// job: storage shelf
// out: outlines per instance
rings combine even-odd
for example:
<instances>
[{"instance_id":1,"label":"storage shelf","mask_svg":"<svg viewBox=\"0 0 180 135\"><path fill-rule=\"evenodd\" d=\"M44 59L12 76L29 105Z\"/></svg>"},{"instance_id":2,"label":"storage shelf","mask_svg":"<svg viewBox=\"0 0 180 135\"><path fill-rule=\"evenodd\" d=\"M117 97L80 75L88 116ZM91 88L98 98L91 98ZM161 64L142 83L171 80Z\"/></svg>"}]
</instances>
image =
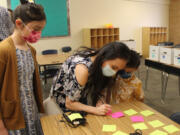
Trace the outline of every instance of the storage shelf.
<instances>
[{"instance_id":1,"label":"storage shelf","mask_svg":"<svg viewBox=\"0 0 180 135\"><path fill-rule=\"evenodd\" d=\"M104 45L109 43L112 42L120 40L119 37L119 28L90 28L88 29L83 29L83 42L85 46L93 48L100 48L104 46Z\"/></svg>"},{"instance_id":2,"label":"storage shelf","mask_svg":"<svg viewBox=\"0 0 180 135\"><path fill-rule=\"evenodd\" d=\"M168 31L166 27L143 27L142 30L143 34L142 32L142 51L143 55L145 58L149 57L149 45L157 45L159 41L160 42L166 42L167 40L168 33L166 32Z\"/></svg>"}]
</instances>

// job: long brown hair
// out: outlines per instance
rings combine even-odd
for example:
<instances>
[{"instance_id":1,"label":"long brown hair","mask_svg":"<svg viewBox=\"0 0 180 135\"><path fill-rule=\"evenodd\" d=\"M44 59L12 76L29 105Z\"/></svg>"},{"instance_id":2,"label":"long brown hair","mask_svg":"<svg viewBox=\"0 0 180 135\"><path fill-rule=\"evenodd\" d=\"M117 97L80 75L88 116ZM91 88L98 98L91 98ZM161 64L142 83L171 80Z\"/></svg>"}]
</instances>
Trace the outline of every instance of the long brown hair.
<instances>
[{"instance_id":1,"label":"long brown hair","mask_svg":"<svg viewBox=\"0 0 180 135\"><path fill-rule=\"evenodd\" d=\"M97 50L93 49L86 49L84 52L82 51L78 53L77 54L77 55L81 55L82 57L86 57L95 56L96 54L96 58L91 67L89 71L89 75L87 84L85 89L88 89L88 93L90 96L91 101L92 99L92 105L96 105L97 102L102 95L102 91L107 87L113 83L113 78L111 77L105 77L102 73L102 63L108 60L112 60L118 58L123 59L127 61L129 60L130 51L128 47L123 43L119 42L112 42ZM83 53L85 52L89 51L88 52L90 53Z\"/></svg>"},{"instance_id":2,"label":"long brown hair","mask_svg":"<svg viewBox=\"0 0 180 135\"><path fill-rule=\"evenodd\" d=\"M33 21L41 21L46 20L46 16L44 10L44 9L41 5L33 3L24 3L24 4L17 6L15 10L13 11L12 20L15 25L16 18L17 19L19 18L26 24Z\"/></svg>"}]
</instances>

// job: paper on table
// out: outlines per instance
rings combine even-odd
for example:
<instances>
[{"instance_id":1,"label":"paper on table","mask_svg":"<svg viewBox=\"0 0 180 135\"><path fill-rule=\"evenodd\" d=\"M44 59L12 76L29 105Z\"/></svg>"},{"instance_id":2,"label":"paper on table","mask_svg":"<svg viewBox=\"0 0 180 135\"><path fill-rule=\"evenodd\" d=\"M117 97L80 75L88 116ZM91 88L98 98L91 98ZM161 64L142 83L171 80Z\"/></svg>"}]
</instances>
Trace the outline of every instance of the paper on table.
<instances>
[{"instance_id":1,"label":"paper on table","mask_svg":"<svg viewBox=\"0 0 180 135\"><path fill-rule=\"evenodd\" d=\"M119 131L118 131L113 134L111 135L127 135L129 134Z\"/></svg>"},{"instance_id":2,"label":"paper on table","mask_svg":"<svg viewBox=\"0 0 180 135\"><path fill-rule=\"evenodd\" d=\"M115 132L116 130L116 125L103 125L103 127L102 131L105 132Z\"/></svg>"},{"instance_id":3,"label":"paper on table","mask_svg":"<svg viewBox=\"0 0 180 135\"><path fill-rule=\"evenodd\" d=\"M169 133L173 133L179 131L180 129L177 128L177 127L173 125L169 125L162 128L165 130Z\"/></svg>"},{"instance_id":4,"label":"paper on table","mask_svg":"<svg viewBox=\"0 0 180 135\"><path fill-rule=\"evenodd\" d=\"M131 109L125 111L123 112L130 116L133 115L137 114L137 112L135 110Z\"/></svg>"},{"instance_id":5,"label":"paper on table","mask_svg":"<svg viewBox=\"0 0 180 135\"><path fill-rule=\"evenodd\" d=\"M113 113L110 115L114 118L124 117L123 116L125 115L121 112L115 112L117 113Z\"/></svg>"},{"instance_id":6,"label":"paper on table","mask_svg":"<svg viewBox=\"0 0 180 135\"><path fill-rule=\"evenodd\" d=\"M142 111L141 114L147 117L148 116L152 115L153 114L155 113L149 110L144 110L146 111Z\"/></svg>"},{"instance_id":7,"label":"paper on table","mask_svg":"<svg viewBox=\"0 0 180 135\"><path fill-rule=\"evenodd\" d=\"M151 126L155 128L160 127L164 125L164 123L162 123L162 122L158 120L156 120L148 122Z\"/></svg>"},{"instance_id":8,"label":"paper on table","mask_svg":"<svg viewBox=\"0 0 180 135\"><path fill-rule=\"evenodd\" d=\"M159 130L156 130L151 133L149 134L152 135L169 135L167 133Z\"/></svg>"},{"instance_id":9,"label":"paper on table","mask_svg":"<svg viewBox=\"0 0 180 135\"><path fill-rule=\"evenodd\" d=\"M82 114L76 113L74 113L68 116L71 121L72 121L79 118L84 118L80 115Z\"/></svg>"},{"instance_id":10,"label":"paper on table","mask_svg":"<svg viewBox=\"0 0 180 135\"><path fill-rule=\"evenodd\" d=\"M133 122L143 122L144 120L145 119L141 116L132 116L131 119Z\"/></svg>"},{"instance_id":11,"label":"paper on table","mask_svg":"<svg viewBox=\"0 0 180 135\"><path fill-rule=\"evenodd\" d=\"M140 130L148 129L148 128L145 123L139 123L131 125L135 128L133 129L142 129Z\"/></svg>"}]
</instances>

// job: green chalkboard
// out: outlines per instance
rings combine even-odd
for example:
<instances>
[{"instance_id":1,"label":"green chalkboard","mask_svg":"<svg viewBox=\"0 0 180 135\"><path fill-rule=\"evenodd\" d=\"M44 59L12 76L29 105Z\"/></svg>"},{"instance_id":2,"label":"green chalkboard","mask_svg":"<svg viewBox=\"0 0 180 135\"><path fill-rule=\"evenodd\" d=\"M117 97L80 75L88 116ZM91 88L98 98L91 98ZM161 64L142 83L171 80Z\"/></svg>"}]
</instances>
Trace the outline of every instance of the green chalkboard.
<instances>
[{"instance_id":1,"label":"green chalkboard","mask_svg":"<svg viewBox=\"0 0 180 135\"><path fill-rule=\"evenodd\" d=\"M69 23L69 16L68 9L69 7L68 0L50 0L52 1L46 0L35 0L35 3L40 4L43 6L46 14L47 19L47 23L42 33L42 37L47 37L64 36L69 36L70 32ZM11 8L14 9L18 4L19 6L19 0L11 0Z\"/></svg>"},{"instance_id":2,"label":"green chalkboard","mask_svg":"<svg viewBox=\"0 0 180 135\"><path fill-rule=\"evenodd\" d=\"M13 10L20 4L19 0L11 0L11 9Z\"/></svg>"}]
</instances>

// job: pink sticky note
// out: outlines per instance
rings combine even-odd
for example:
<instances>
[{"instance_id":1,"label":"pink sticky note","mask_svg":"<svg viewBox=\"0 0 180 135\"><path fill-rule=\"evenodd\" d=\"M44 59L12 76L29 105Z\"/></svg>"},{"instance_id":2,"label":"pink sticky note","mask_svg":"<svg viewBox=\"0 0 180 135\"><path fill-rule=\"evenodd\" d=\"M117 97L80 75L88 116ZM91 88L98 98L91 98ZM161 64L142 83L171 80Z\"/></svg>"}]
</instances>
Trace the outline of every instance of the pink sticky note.
<instances>
[{"instance_id":1,"label":"pink sticky note","mask_svg":"<svg viewBox=\"0 0 180 135\"><path fill-rule=\"evenodd\" d=\"M133 122L143 122L144 120L145 119L141 116L132 116L131 119Z\"/></svg>"},{"instance_id":2,"label":"pink sticky note","mask_svg":"<svg viewBox=\"0 0 180 135\"><path fill-rule=\"evenodd\" d=\"M107 115L111 115L112 114L112 110L110 110L105 114Z\"/></svg>"},{"instance_id":3,"label":"pink sticky note","mask_svg":"<svg viewBox=\"0 0 180 135\"><path fill-rule=\"evenodd\" d=\"M113 113L110 115L114 118L124 117L123 116L125 115L121 112L115 112L117 113Z\"/></svg>"}]
</instances>

